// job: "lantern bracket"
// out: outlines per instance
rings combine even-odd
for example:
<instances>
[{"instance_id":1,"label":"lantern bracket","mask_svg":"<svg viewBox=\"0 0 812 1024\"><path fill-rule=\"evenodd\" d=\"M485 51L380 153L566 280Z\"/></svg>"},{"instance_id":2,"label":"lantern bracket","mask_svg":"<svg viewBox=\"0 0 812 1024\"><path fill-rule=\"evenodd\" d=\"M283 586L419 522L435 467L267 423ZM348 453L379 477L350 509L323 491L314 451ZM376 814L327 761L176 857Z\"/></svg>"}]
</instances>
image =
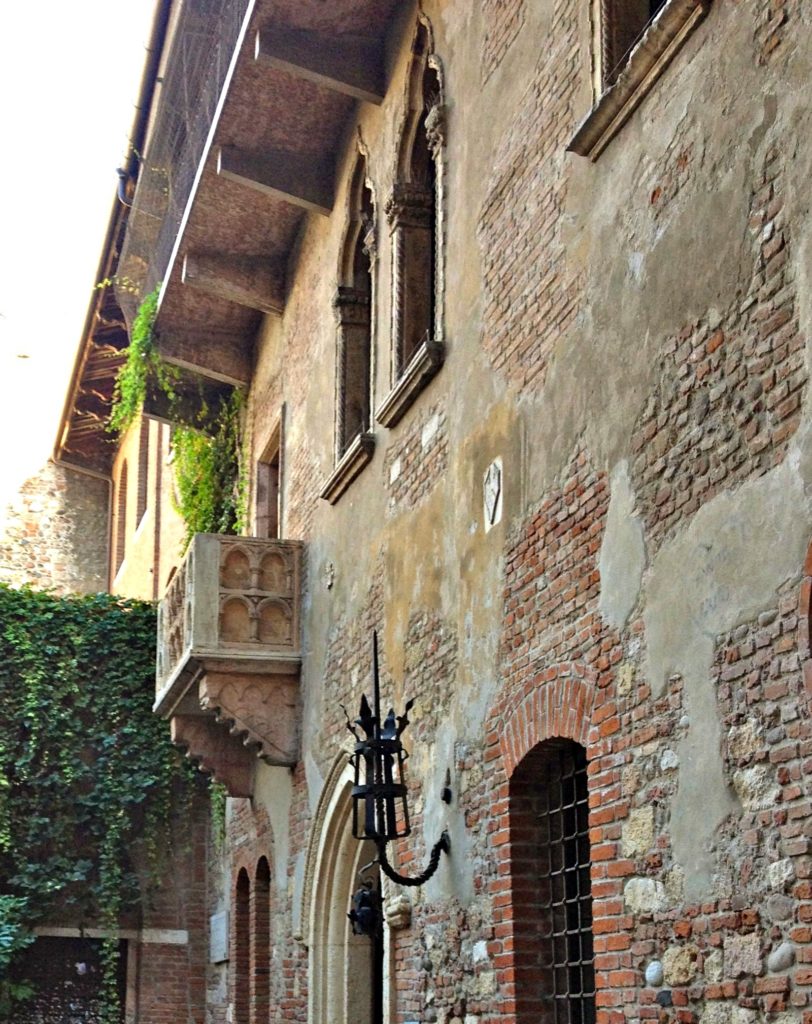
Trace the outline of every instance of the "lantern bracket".
<instances>
[{"instance_id":1,"label":"lantern bracket","mask_svg":"<svg viewBox=\"0 0 812 1024\"><path fill-rule=\"evenodd\" d=\"M389 879L398 884L409 887L417 887L422 885L432 877L438 868L441 853L450 853L450 836L445 829L440 838L433 846L427 866L421 874L411 877L403 875L394 869L387 859L386 850L386 840L380 841L378 845L380 868Z\"/></svg>"},{"instance_id":2,"label":"lantern bracket","mask_svg":"<svg viewBox=\"0 0 812 1024\"><path fill-rule=\"evenodd\" d=\"M391 707L384 720L381 710L377 635L373 630L373 703L371 707L365 695L361 699L359 716L352 722L347 714L347 727L356 740L353 754L350 759L354 774L353 798L353 834L356 839L374 842L381 870L389 879L400 885L413 887L422 885L432 877L438 868L441 854L450 852L450 838L446 830L432 848L426 868L418 875L411 877L399 873L389 862L386 849L387 842L408 836L411 831L405 777L405 764L408 757L400 738L409 723L408 713L413 705L413 700L406 703L403 715L397 716ZM444 803L451 801L450 780L447 772L443 796Z\"/></svg>"}]
</instances>

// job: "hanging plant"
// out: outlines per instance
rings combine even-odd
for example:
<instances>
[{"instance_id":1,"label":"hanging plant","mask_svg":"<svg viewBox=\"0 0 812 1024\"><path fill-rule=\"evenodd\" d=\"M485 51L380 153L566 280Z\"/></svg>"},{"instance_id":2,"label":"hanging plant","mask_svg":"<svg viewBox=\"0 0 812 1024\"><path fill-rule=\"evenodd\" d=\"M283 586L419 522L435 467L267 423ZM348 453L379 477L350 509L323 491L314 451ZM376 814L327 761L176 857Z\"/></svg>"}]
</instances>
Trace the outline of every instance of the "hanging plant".
<instances>
[{"instance_id":1,"label":"hanging plant","mask_svg":"<svg viewBox=\"0 0 812 1024\"><path fill-rule=\"evenodd\" d=\"M220 399L214 416L200 393L193 416L186 413L181 423L180 375L178 369L163 360L155 343L154 328L160 285L143 300L134 322L127 358L117 377L108 428L117 434L126 430L138 416L150 391L161 392L167 400L170 417L176 420L172 441L176 509L187 524L182 550L187 548L194 534L203 532L234 534L244 532L247 515L247 459L243 448L241 423L244 400L241 391Z\"/></svg>"},{"instance_id":2,"label":"hanging plant","mask_svg":"<svg viewBox=\"0 0 812 1024\"><path fill-rule=\"evenodd\" d=\"M176 427L172 437L173 466L175 487L174 504L187 526L183 546L184 551L196 533L239 534L246 526L247 464L241 438L242 393L235 390L228 399L222 399L217 414L211 418L204 406L200 414L201 421L210 423L206 429L183 426Z\"/></svg>"},{"instance_id":3,"label":"hanging plant","mask_svg":"<svg viewBox=\"0 0 812 1024\"><path fill-rule=\"evenodd\" d=\"M160 284L142 301L134 321L125 362L117 375L108 427L111 432L121 433L131 425L140 413L150 387L160 390L173 402L176 397L176 387L179 377L178 371L162 359L155 344L153 327L157 313Z\"/></svg>"}]
</instances>

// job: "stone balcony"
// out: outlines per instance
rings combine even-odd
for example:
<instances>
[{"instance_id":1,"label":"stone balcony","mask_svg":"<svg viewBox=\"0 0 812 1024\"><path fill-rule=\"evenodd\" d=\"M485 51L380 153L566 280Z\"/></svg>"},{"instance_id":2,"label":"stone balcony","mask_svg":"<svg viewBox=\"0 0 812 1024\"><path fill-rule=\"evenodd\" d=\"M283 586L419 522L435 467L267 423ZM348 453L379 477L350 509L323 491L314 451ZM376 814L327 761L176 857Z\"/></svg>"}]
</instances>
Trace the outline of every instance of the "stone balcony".
<instances>
[{"instance_id":1,"label":"stone balcony","mask_svg":"<svg viewBox=\"0 0 812 1024\"><path fill-rule=\"evenodd\" d=\"M170 721L173 741L234 796L251 797L257 758L273 765L293 766L297 761L299 746L299 646L300 584L302 545L296 542L201 534L196 536L159 606L155 712Z\"/></svg>"}]
</instances>

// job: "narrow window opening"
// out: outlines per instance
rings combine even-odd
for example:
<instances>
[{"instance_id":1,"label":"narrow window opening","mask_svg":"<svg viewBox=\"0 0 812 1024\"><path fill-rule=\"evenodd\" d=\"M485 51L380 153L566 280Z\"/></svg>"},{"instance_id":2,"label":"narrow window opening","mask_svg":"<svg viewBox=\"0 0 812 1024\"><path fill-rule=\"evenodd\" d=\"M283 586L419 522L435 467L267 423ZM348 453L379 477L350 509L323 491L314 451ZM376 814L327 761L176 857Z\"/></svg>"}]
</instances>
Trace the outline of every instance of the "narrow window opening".
<instances>
[{"instance_id":1,"label":"narrow window opening","mask_svg":"<svg viewBox=\"0 0 812 1024\"><path fill-rule=\"evenodd\" d=\"M281 537L281 423L276 429L257 466L256 483L256 536L262 538L277 539Z\"/></svg>"},{"instance_id":2,"label":"narrow window opening","mask_svg":"<svg viewBox=\"0 0 812 1024\"><path fill-rule=\"evenodd\" d=\"M249 1015L250 997L250 881L247 873L243 868L239 873L236 885L234 915L234 955L233 974L234 996L234 1024L251 1024Z\"/></svg>"},{"instance_id":3,"label":"narrow window opening","mask_svg":"<svg viewBox=\"0 0 812 1024\"><path fill-rule=\"evenodd\" d=\"M117 490L115 547L114 576L118 573L123 563L125 555L127 534L127 482L128 470L127 461L125 460L120 471Z\"/></svg>"},{"instance_id":4,"label":"narrow window opening","mask_svg":"<svg viewBox=\"0 0 812 1024\"><path fill-rule=\"evenodd\" d=\"M253 988L251 1002L252 1024L267 1024L270 1010L270 869L267 859L262 856L257 865L253 895L253 941L251 983Z\"/></svg>"},{"instance_id":5,"label":"narrow window opening","mask_svg":"<svg viewBox=\"0 0 812 1024\"><path fill-rule=\"evenodd\" d=\"M441 88L436 70L427 64L429 44L426 29L421 27L414 48L415 65L412 72L411 109L403 134L400 176L387 207L393 238L394 266L393 324L394 344L394 374L396 381L403 375L421 345L434 339L436 318L437 240L437 164L429 124L441 102Z\"/></svg>"},{"instance_id":6,"label":"narrow window opening","mask_svg":"<svg viewBox=\"0 0 812 1024\"><path fill-rule=\"evenodd\" d=\"M339 460L358 436L368 430L370 421L372 336L372 251L374 228L373 196L365 181L365 163L360 159L352 181L353 207L347 239L347 268L335 302L339 328L338 351L339 399L338 404L337 453Z\"/></svg>"},{"instance_id":7,"label":"narrow window opening","mask_svg":"<svg viewBox=\"0 0 812 1024\"><path fill-rule=\"evenodd\" d=\"M136 516L136 529L140 524L142 519L147 510L148 500L149 445L149 422L146 418L142 418L140 427L138 459L137 499Z\"/></svg>"}]
</instances>

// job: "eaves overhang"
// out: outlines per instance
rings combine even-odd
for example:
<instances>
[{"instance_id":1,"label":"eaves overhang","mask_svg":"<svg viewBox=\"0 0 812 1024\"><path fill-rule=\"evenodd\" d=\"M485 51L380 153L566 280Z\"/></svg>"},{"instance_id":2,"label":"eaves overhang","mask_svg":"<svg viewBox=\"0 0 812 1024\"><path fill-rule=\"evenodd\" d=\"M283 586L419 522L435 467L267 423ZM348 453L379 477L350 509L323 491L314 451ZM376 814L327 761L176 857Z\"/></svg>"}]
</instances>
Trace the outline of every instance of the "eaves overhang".
<instances>
[{"instance_id":1,"label":"eaves overhang","mask_svg":"<svg viewBox=\"0 0 812 1024\"><path fill-rule=\"evenodd\" d=\"M121 183L113 201L94 282L60 419L53 454L56 460L109 476L116 446L107 428L116 376L126 357L125 353L129 342L127 327L115 286L122 247L127 229L133 182L138 173L139 155L144 149L174 0L157 0L127 148L121 170Z\"/></svg>"},{"instance_id":2,"label":"eaves overhang","mask_svg":"<svg viewBox=\"0 0 812 1024\"><path fill-rule=\"evenodd\" d=\"M142 295L162 283L156 329L160 346L170 349L199 337L208 354L196 367L202 375L222 373L218 345L248 353L262 316L283 314L299 238L306 218L329 216L335 200L337 167L359 104L383 102L388 74L388 40L404 6L396 0L242 0L243 16L239 26L224 24L223 39L234 39L232 52L217 55L218 68L228 59L216 101L203 90L186 119L187 152L175 143L180 136L177 99L171 78L172 54L160 101L166 105L166 124L162 129L160 109L145 164L153 170L153 181L140 180L120 273L128 281L136 280ZM205 134L191 113L203 115L208 104L212 111ZM182 165L196 145L199 154L193 169ZM128 320L135 313L123 300ZM182 210L177 200L186 192Z\"/></svg>"}]
</instances>

